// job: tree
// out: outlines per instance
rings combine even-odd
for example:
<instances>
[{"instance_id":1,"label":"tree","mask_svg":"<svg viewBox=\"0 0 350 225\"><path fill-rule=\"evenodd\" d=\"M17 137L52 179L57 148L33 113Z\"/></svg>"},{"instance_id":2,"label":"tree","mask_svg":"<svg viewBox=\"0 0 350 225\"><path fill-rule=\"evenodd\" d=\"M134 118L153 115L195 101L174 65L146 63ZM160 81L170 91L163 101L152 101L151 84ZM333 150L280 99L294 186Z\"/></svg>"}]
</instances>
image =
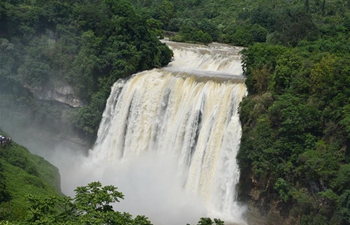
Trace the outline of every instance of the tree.
<instances>
[{"instance_id":1,"label":"tree","mask_svg":"<svg viewBox=\"0 0 350 225\"><path fill-rule=\"evenodd\" d=\"M113 210L113 206L111 204L115 202L119 202L124 196L121 192L117 191L117 188L111 185L107 186L102 186L100 182L93 182L85 186L76 188L75 190L76 194L74 198L59 196L48 196L41 198L34 196L27 196L30 203L30 215L27 221L30 224L84 224L100 224L123 225L127 224L142 225L151 225L152 223L144 216L137 216L133 219L132 215L128 213L123 213Z\"/></svg>"},{"instance_id":2,"label":"tree","mask_svg":"<svg viewBox=\"0 0 350 225\"><path fill-rule=\"evenodd\" d=\"M322 3L322 16L326 15L325 14L325 10L326 0L323 0Z\"/></svg>"},{"instance_id":3,"label":"tree","mask_svg":"<svg viewBox=\"0 0 350 225\"><path fill-rule=\"evenodd\" d=\"M280 196L283 200L285 202L287 202L289 198L289 192L288 194L290 187L290 185L282 178L278 178L274 185L274 189L277 190Z\"/></svg>"},{"instance_id":4,"label":"tree","mask_svg":"<svg viewBox=\"0 0 350 225\"><path fill-rule=\"evenodd\" d=\"M271 84L273 92L280 93L280 94L284 92L285 90L289 88L291 81L294 80L297 75L301 69L302 67L302 62L303 58L299 56L299 54L292 51L287 51L280 55L276 61L275 73L273 75L271 81L272 79L272 84Z\"/></svg>"},{"instance_id":5,"label":"tree","mask_svg":"<svg viewBox=\"0 0 350 225\"><path fill-rule=\"evenodd\" d=\"M344 190L348 187L350 187L350 164L345 164L341 166L337 174L337 176L335 180L335 186L338 187L339 190Z\"/></svg>"},{"instance_id":6,"label":"tree","mask_svg":"<svg viewBox=\"0 0 350 225\"><path fill-rule=\"evenodd\" d=\"M29 210L30 214L26 224L64 224L68 225L79 224L95 224L118 225L153 225L146 216L137 215L134 219L130 213L122 213L114 210L111 204L119 201L124 198L124 195L116 189L114 185L104 186L99 182L91 182L87 186L77 187L75 190L76 194L74 198L63 196L55 196L53 195L44 197L28 196L28 200L30 204ZM197 225L224 225L224 222L219 219L201 218Z\"/></svg>"},{"instance_id":7,"label":"tree","mask_svg":"<svg viewBox=\"0 0 350 225\"><path fill-rule=\"evenodd\" d=\"M305 9L306 13L309 13L310 7L309 0L305 0Z\"/></svg>"},{"instance_id":8,"label":"tree","mask_svg":"<svg viewBox=\"0 0 350 225\"><path fill-rule=\"evenodd\" d=\"M208 217L202 217L197 224L198 225L224 225L224 222L219 219L216 218L212 219ZM187 225L189 225L188 223Z\"/></svg>"},{"instance_id":9,"label":"tree","mask_svg":"<svg viewBox=\"0 0 350 225\"><path fill-rule=\"evenodd\" d=\"M344 192L340 197L340 208L339 213L343 221L343 224L350 224L350 191L349 189L345 191Z\"/></svg>"},{"instance_id":10,"label":"tree","mask_svg":"<svg viewBox=\"0 0 350 225\"><path fill-rule=\"evenodd\" d=\"M172 40L175 41L193 42L197 42L205 44L211 43L212 41L211 35L193 26L186 24L180 28L180 31L177 36L176 34Z\"/></svg>"},{"instance_id":11,"label":"tree","mask_svg":"<svg viewBox=\"0 0 350 225\"><path fill-rule=\"evenodd\" d=\"M279 41L288 46L295 46L300 41L304 39L313 40L317 39L318 32L317 28L312 19L311 15L307 13L302 9L298 8L287 8L284 13L281 13L276 23L276 31L279 32Z\"/></svg>"},{"instance_id":12,"label":"tree","mask_svg":"<svg viewBox=\"0 0 350 225\"><path fill-rule=\"evenodd\" d=\"M5 178L3 174L3 167L1 161L0 163L0 203L4 202L8 202L6 201L10 200L11 196L10 195L6 189L6 182ZM2 219L0 214L0 220Z\"/></svg>"},{"instance_id":13,"label":"tree","mask_svg":"<svg viewBox=\"0 0 350 225\"><path fill-rule=\"evenodd\" d=\"M266 91L266 87L268 86L268 82L273 73L275 69L278 57L288 50L284 47L280 46L275 46L264 44L256 44L252 46L241 51L242 55L242 65L243 71L246 77L247 77L246 82L247 87L249 93L256 94L261 92L259 91ZM260 75L261 71L264 74Z\"/></svg>"},{"instance_id":14,"label":"tree","mask_svg":"<svg viewBox=\"0 0 350 225\"><path fill-rule=\"evenodd\" d=\"M158 18L163 24L163 28L165 28L166 29L168 27L170 20L171 19L175 17L176 11L173 3L169 1L163 1L161 5L157 8Z\"/></svg>"},{"instance_id":15,"label":"tree","mask_svg":"<svg viewBox=\"0 0 350 225\"><path fill-rule=\"evenodd\" d=\"M251 12L251 20L252 24L257 24L269 30L270 31L272 31L276 28L274 27L277 20L277 15L276 10L265 5L259 5L258 7L254 8Z\"/></svg>"}]
</instances>

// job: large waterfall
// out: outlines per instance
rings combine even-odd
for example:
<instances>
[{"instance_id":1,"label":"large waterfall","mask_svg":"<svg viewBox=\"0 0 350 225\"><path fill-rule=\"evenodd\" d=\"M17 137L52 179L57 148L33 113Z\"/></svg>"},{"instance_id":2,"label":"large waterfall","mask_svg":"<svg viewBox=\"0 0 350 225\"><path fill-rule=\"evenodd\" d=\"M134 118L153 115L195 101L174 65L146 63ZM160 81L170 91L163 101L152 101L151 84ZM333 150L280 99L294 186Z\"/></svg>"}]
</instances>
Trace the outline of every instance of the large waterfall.
<instances>
[{"instance_id":1,"label":"large waterfall","mask_svg":"<svg viewBox=\"0 0 350 225\"><path fill-rule=\"evenodd\" d=\"M227 220L241 223L239 216L241 209L236 202L236 186L239 179L240 173L236 160L236 155L239 148L241 133L238 111L239 104L246 92L238 48L215 44L208 46L193 45L167 42L174 53L174 58L168 67L138 73L128 79L117 81L112 88L99 129L96 143L89 157L97 166L120 165L130 164L134 161L142 164L142 157L148 157L150 164L159 164L156 173L167 173L168 167L175 167L173 177L160 178L155 182L147 182L146 186L155 185L172 180L170 185L178 185L186 194L199 199L207 214L201 216L214 216ZM145 179L152 172L145 172L140 179ZM169 190L168 195L175 195L173 191ZM147 164L139 170L147 170ZM109 175L113 177L114 171L110 170ZM135 179L134 175L125 179ZM154 206L149 202L149 208Z\"/></svg>"}]
</instances>

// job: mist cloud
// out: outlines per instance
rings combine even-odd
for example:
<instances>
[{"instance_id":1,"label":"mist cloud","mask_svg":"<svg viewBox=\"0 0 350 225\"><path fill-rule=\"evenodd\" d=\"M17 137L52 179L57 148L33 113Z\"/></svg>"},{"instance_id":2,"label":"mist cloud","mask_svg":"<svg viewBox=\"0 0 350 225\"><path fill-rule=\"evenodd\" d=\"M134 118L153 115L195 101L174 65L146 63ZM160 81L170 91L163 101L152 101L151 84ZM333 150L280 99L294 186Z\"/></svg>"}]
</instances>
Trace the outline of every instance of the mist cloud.
<instances>
[{"instance_id":1,"label":"mist cloud","mask_svg":"<svg viewBox=\"0 0 350 225\"><path fill-rule=\"evenodd\" d=\"M172 225L186 224L189 223L194 224L198 221L200 217L204 217L207 213L204 202L198 197L190 195L184 191L174 160L165 156L161 157L153 152L143 154L131 160L123 160L115 162L110 162L102 161L98 162L93 160L91 156L87 157L81 154L80 155L75 152L70 153L69 150L60 150L57 156L53 156L53 161L60 169L62 184L62 190L66 195L74 196L74 189L78 186L84 186L90 182L95 181L99 181L104 185L115 185L124 195L124 199L114 205L115 210L123 212L128 212L135 216L138 215L144 215L148 217L153 224L159 225L163 224Z\"/></svg>"}]
</instances>

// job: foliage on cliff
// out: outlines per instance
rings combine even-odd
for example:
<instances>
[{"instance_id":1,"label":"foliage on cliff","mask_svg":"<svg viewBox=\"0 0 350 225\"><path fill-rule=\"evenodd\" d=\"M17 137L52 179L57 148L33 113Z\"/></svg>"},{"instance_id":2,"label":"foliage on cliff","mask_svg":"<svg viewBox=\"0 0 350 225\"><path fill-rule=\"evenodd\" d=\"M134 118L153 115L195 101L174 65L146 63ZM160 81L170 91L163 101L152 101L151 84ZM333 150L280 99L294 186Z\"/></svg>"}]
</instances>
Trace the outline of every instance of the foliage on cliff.
<instances>
[{"instance_id":1,"label":"foliage on cliff","mask_svg":"<svg viewBox=\"0 0 350 225\"><path fill-rule=\"evenodd\" d=\"M250 191L261 193L257 199L257 204L279 202L278 207L284 217L295 217L293 224L350 224L350 131L350 90L348 85L350 81L349 30L346 30L346 37L343 32L314 41L299 41L295 48L264 44L256 44L243 51L243 63L249 95L240 105L240 116L243 127L243 133L238 160L243 174L251 174L241 178L241 193L246 196L251 195Z\"/></svg>"},{"instance_id":2,"label":"foliage on cliff","mask_svg":"<svg viewBox=\"0 0 350 225\"><path fill-rule=\"evenodd\" d=\"M130 75L138 71L164 66L171 60L172 53L168 47L156 38L161 34L161 27L157 21L136 10L128 3L122 0L105 0L61 1L57 0L43 1L6 0L0 2L0 88L3 98L12 100L9 104L16 102L29 108L31 112L35 111L42 112L40 107L34 108L33 100L26 98L28 94L23 88L24 86L39 90L46 86L64 83L73 86L75 94L88 104L68 119L67 124L73 120L75 127L89 135L93 136L96 132L111 86L116 80ZM53 121L58 117L59 122L63 122L59 115L55 115L56 111L51 112L43 112Z\"/></svg>"},{"instance_id":3,"label":"foliage on cliff","mask_svg":"<svg viewBox=\"0 0 350 225\"><path fill-rule=\"evenodd\" d=\"M26 213L30 204L27 200L27 195L30 194L39 196L52 195L57 195L61 193L60 188L60 176L57 168L49 163L41 157L32 154L25 148L13 142L11 144L1 145L0 148L0 221L4 220L15 221L24 221L27 215Z\"/></svg>"}]
</instances>

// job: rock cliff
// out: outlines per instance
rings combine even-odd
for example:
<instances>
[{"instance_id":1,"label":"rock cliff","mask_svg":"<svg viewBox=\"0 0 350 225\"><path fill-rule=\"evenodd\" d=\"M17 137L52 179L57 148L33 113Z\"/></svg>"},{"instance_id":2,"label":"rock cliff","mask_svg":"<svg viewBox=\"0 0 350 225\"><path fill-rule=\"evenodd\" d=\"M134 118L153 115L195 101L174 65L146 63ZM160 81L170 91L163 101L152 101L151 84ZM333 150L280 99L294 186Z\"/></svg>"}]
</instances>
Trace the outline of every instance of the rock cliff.
<instances>
[{"instance_id":1,"label":"rock cliff","mask_svg":"<svg viewBox=\"0 0 350 225\"><path fill-rule=\"evenodd\" d=\"M25 88L29 90L33 95L33 97L40 100L44 100L55 101L61 103L66 104L72 107L77 108L86 105L83 101L78 98L74 93L73 87L67 84L61 84L47 85L44 87L33 87L27 84L24 84Z\"/></svg>"}]
</instances>

